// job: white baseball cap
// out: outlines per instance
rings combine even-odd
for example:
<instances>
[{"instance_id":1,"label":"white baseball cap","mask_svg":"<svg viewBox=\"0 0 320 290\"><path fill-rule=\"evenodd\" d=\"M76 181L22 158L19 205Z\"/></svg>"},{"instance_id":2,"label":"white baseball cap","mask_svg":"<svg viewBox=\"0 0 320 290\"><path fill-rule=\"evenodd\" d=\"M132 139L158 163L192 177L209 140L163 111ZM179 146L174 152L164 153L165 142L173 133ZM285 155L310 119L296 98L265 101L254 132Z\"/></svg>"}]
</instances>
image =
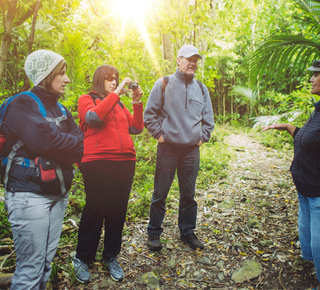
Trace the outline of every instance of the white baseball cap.
<instances>
[{"instance_id":1,"label":"white baseball cap","mask_svg":"<svg viewBox=\"0 0 320 290\"><path fill-rule=\"evenodd\" d=\"M188 58L194 55L198 56L198 58L202 59L201 55L200 55L198 50L195 46L191 45L185 45L180 49L178 53L178 57L181 57Z\"/></svg>"}]
</instances>

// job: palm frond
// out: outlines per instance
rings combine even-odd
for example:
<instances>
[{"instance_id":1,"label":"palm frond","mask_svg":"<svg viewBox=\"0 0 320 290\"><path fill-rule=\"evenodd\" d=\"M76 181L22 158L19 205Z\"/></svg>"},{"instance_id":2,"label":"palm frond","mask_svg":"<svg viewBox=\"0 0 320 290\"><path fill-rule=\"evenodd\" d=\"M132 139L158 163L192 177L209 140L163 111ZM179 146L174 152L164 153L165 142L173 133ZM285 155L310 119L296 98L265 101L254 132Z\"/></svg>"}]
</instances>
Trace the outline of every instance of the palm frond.
<instances>
[{"instance_id":1,"label":"palm frond","mask_svg":"<svg viewBox=\"0 0 320 290\"><path fill-rule=\"evenodd\" d=\"M253 128L269 126L270 125L278 122L282 119L286 119L289 121L287 122L292 122L304 112L300 110L296 110L298 111L293 111L285 113L279 115L267 116L261 116L253 118L251 118L255 123L253 126Z\"/></svg>"},{"instance_id":2,"label":"palm frond","mask_svg":"<svg viewBox=\"0 0 320 290\"><path fill-rule=\"evenodd\" d=\"M244 72L250 75L252 85L263 79L266 81L274 80L275 83L279 82L285 77L287 72L291 72L291 76L293 77L304 71L311 60L319 55L320 47L320 43L297 35L283 35L279 36L272 36L252 54L247 58L243 66Z\"/></svg>"},{"instance_id":3,"label":"palm frond","mask_svg":"<svg viewBox=\"0 0 320 290\"><path fill-rule=\"evenodd\" d=\"M249 102L250 104L254 105L256 102L258 98L258 96L257 91L255 91L247 87L241 86L235 86L232 91L239 95L246 98Z\"/></svg>"},{"instance_id":4,"label":"palm frond","mask_svg":"<svg viewBox=\"0 0 320 290\"><path fill-rule=\"evenodd\" d=\"M309 19L314 21L319 27L320 25L320 1L318 0L306 1L308 0L294 0L300 9L301 9L305 12Z\"/></svg>"}]
</instances>

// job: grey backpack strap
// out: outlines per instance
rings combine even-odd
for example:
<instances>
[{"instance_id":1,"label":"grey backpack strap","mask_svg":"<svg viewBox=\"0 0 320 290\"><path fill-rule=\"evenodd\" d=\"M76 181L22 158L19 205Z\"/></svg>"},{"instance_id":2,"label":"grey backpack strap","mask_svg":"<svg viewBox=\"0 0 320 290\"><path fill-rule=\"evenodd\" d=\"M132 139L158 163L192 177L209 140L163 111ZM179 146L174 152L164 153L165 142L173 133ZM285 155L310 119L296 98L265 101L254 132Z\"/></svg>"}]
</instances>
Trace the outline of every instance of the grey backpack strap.
<instances>
[{"instance_id":1,"label":"grey backpack strap","mask_svg":"<svg viewBox=\"0 0 320 290\"><path fill-rule=\"evenodd\" d=\"M35 162L36 161L32 160L22 157L14 157L12 161L11 167L13 165L19 165L24 168L34 168L36 167Z\"/></svg>"},{"instance_id":2,"label":"grey backpack strap","mask_svg":"<svg viewBox=\"0 0 320 290\"><path fill-rule=\"evenodd\" d=\"M62 170L59 164L56 163L56 173L58 177L60 183L61 193L63 196L66 192L67 194L67 191L65 187L65 183Z\"/></svg>"},{"instance_id":3,"label":"grey backpack strap","mask_svg":"<svg viewBox=\"0 0 320 290\"><path fill-rule=\"evenodd\" d=\"M67 192L65 185L65 183L62 170L59 164L56 163L56 173L60 183L61 194L63 195L64 194ZM54 122L58 128L62 131L62 127L61 125L62 121L67 120L67 116L66 115L62 115L62 116L56 118L52 118L46 117L46 120L49 122Z\"/></svg>"},{"instance_id":4,"label":"grey backpack strap","mask_svg":"<svg viewBox=\"0 0 320 290\"><path fill-rule=\"evenodd\" d=\"M4 185L5 183L5 188L7 191L7 185L9 172L13 161L13 159L20 147L21 147L25 144L20 140L18 140L16 144L12 146L12 149L7 158L8 159L6 167L5 176Z\"/></svg>"},{"instance_id":5,"label":"grey backpack strap","mask_svg":"<svg viewBox=\"0 0 320 290\"><path fill-rule=\"evenodd\" d=\"M67 120L67 117L64 115L61 116L56 118L45 117L48 122L52 122L56 124L57 128L58 127L61 131L62 129L61 125L62 121Z\"/></svg>"}]
</instances>

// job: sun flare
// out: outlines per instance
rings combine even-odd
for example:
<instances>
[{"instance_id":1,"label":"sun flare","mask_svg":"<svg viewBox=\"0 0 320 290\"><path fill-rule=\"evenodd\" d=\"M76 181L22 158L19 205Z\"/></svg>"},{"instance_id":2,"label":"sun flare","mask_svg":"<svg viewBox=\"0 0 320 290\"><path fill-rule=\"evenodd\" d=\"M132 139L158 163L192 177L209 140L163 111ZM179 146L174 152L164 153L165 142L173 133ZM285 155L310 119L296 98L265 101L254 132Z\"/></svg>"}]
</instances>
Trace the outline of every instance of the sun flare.
<instances>
[{"instance_id":1,"label":"sun flare","mask_svg":"<svg viewBox=\"0 0 320 290\"><path fill-rule=\"evenodd\" d=\"M137 24L143 20L152 9L152 0L112 0L111 3L112 6L112 10L122 18L125 22L129 22L132 21Z\"/></svg>"},{"instance_id":2,"label":"sun flare","mask_svg":"<svg viewBox=\"0 0 320 290\"><path fill-rule=\"evenodd\" d=\"M160 66L156 59L154 52L146 26L146 18L150 17L154 9L153 5L156 0L108 0L111 6L112 15L118 15L122 23L122 27L123 33L125 33L126 27L132 23L136 26L142 37L144 41L147 50L151 58L154 67L159 74L160 70Z\"/></svg>"}]
</instances>

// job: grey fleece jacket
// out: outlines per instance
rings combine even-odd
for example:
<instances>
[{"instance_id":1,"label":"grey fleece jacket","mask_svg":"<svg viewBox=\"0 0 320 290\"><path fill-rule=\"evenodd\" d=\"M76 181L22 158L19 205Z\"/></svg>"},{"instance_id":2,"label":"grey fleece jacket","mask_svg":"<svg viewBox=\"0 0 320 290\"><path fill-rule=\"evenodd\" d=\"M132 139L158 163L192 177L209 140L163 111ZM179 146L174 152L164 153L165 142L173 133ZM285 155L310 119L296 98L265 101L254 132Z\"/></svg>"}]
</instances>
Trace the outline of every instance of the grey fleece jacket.
<instances>
[{"instance_id":1,"label":"grey fleece jacket","mask_svg":"<svg viewBox=\"0 0 320 290\"><path fill-rule=\"evenodd\" d=\"M145 126L151 135L157 139L162 135L165 141L176 146L182 147L196 145L199 141L208 142L214 128L214 124L212 106L208 90L205 85L201 84L204 94L196 80L193 77L187 80L184 74L177 68L176 72L169 76L169 81L162 97L163 85L162 78L158 79L153 87L147 102L144 114L144 122Z\"/></svg>"}]
</instances>

